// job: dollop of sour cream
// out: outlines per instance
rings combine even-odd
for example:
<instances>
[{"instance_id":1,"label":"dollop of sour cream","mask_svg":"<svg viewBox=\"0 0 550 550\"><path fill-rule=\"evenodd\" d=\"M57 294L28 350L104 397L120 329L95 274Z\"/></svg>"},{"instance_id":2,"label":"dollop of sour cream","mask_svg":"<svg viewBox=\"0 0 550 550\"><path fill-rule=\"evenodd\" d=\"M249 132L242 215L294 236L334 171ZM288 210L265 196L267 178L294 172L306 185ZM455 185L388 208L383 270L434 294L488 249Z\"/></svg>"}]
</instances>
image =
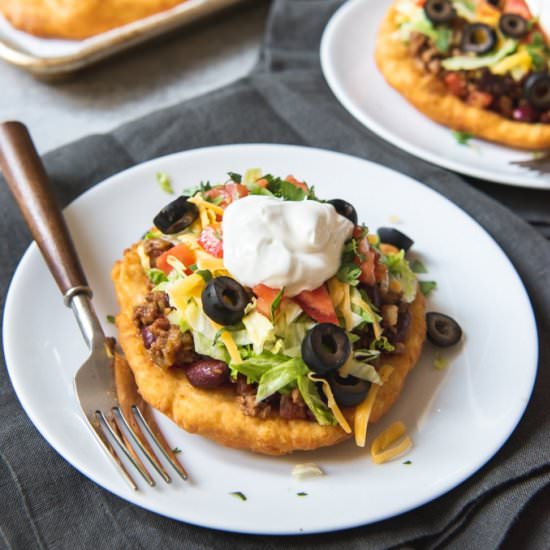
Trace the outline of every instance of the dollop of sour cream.
<instances>
[{"instance_id":1,"label":"dollop of sour cream","mask_svg":"<svg viewBox=\"0 0 550 550\"><path fill-rule=\"evenodd\" d=\"M229 271L241 284L251 287L262 284L274 289L285 288L285 296L294 296L305 290L314 290L335 274L339 267L344 244L352 235L354 227L352 222L337 213L332 205L309 200L299 201L285 201L272 197L250 195L234 202L225 209L222 223L224 256L224 264Z\"/></svg>"}]
</instances>

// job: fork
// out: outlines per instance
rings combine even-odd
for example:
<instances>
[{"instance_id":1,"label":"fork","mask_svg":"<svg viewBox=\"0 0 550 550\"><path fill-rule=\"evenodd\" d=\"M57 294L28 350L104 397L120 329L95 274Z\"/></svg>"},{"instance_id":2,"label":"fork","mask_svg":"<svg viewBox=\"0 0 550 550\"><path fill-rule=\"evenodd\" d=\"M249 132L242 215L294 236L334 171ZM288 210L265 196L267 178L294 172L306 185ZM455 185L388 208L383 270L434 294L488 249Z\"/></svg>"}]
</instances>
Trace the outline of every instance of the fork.
<instances>
[{"instance_id":1,"label":"fork","mask_svg":"<svg viewBox=\"0 0 550 550\"><path fill-rule=\"evenodd\" d=\"M155 486L155 481L140 457L140 453L168 484L172 480L153 449L154 444L182 479L187 479L187 474L164 439L153 419L146 420L146 411L137 391L130 391L133 402L119 404L115 386L113 370L128 368L124 360L114 349L112 339L106 338L91 302L92 292L88 284L64 219L56 202L46 173L26 127L18 122L6 122L0 125L0 167L30 230L62 294L66 306L72 309L83 337L90 350L90 355L74 375L74 386L77 399L91 432L107 456L133 490L138 490L138 486L125 465L124 460L133 467L150 486ZM131 374L131 384L135 384Z\"/></svg>"},{"instance_id":2,"label":"fork","mask_svg":"<svg viewBox=\"0 0 550 550\"><path fill-rule=\"evenodd\" d=\"M533 157L530 159L515 161L511 161L509 164L523 168L543 175L550 174L550 151L542 151L533 153Z\"/></svg>"}]
</instances>

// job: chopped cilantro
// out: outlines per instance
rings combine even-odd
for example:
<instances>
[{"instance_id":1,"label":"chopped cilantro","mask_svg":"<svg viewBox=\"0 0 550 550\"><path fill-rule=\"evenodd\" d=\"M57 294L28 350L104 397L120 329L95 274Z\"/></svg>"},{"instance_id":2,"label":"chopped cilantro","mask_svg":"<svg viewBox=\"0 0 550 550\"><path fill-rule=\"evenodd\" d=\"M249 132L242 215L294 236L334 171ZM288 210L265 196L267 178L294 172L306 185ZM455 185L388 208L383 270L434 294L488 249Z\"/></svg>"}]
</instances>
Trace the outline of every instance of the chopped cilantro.
<instances>
[{"instance_id":1,"label":"chopped cilantro","mask_svg":"<svg viewBox=\"0 0 550 550\"><path fill-rule=\"evenodd\" d=\"M158 238L161 236L161 232L155 229L153 229L147 232L142 236L142 240L147 240L151 239Z\"/></svg>"},{"instance_id":2,"label":"chopped cilantro","mask_svg":"<svg viewBox=\"0 0 550 550\"><path fill-rule=\"evenodd\" d=\"M443 27L438 29L435 40L435 47L442 53L447 53L449 49L451 43L453 32L450 27Z\"/></svg>"},{"instance_id":3,"label":"chopped cilantro","mask_svg":"<svg viewBox=\"0 0 550 550\"><path fill-rule=\"evenodd\" d=\"M242 175L238 173L234 172L228 172L228 175L233 182L240 183L242 182Z\"/></svg>"},{"instance_id":4,"label":"chopped cilantro","mask_svg":"<svg viewBox=\"0 0 550 550\"><path fill-rule=\"evenodd\" d=\"M198 193L203 193L207 191L212 189L212 186L209 181L203 182L201 181L199 185L185 189L182 194L186 196L192 197Z\"/></svg>"},{"instance_id":5,"label":"chopped cilantro","mask_svg":"<svg viewBox=\"0 0 550 550\"><path fill-rule=\"evenodd\" d=\"M168 281L168 279L166 275L162 270L155 268L151 269L149 269L146 274L150 281L155 285Z\"/></svg>"},{"instance_id":6,"label":"chopped cilantro","mask_svg":"<svg viewBox=\"0 0 550 550\"><path fill-rule=\"evenodd\" d=\"M188 268L190 271L195 272L198 270L198 265L196 264L191 264Z\"/></svg>"},{"instance_id":7,"label":"chopped cilantro","mask_svg":"<svg viewBox=\"0 0 550 550\"><path fill-rule=\"evenodd\" d=\"M463 145L469 145L469 141L474 137L471 133L467 132L457 131L452 131L452 134L458 144Z\"/></svg>"},{"instance_id":8,"label":"chopped cilantro","mask_svg":"<svg viewBox=\"0 0 550 550\"><path fill-rule=\"evenodd\" d=\"M115 317L112 315L108 315L107 314L106 319L109 323L114 324L115 322Z\"/></svg>"},{"instance_id":9,"label":"chopped cilantro","mask_svg":"<svg viewBox=\"0 0 550 550\"><path fill-rule=\"evenodd\" d=\"M425 265L420 260L416 259L415 259L410 262L410 264L411 270L415 273L427 273L428 271Z\"/></svg>"},{"instance_id":10,"label":"chopped cilantro","mask_svg":"<svg viewBox=\"0 0 550 550\"><path fill-rule=\"evenodd\" d=\"M231 492L229 493L230 495L240 499L240 500L245 501L247 500L247 497L240 491L234 491L236 492Z\"/></svg>"},{"instance_id":11,"label":"chopped cilantro","mask_svg":"<svg viewBox=\"0 0 550 550\"><path fill-rule=\"evenodd\" d=\"M359 282L359 278L361 274L361 268L352 262L348 262L341 265L337 273L337 278L342 282L346 283L351 286L357 286Z\"/></svg>"},{"instance_id":12,"label":"chopped cilantro","mask_svg":"<svg viewBox=\"0 0 550 550\"><path fill-rule=\"evenodd\" d=\"M395 348L389 341L386 336L381 336L378 340L373 340L369 347L372 350L377 350L391 352L395 350Z\"/></svg>"},{"instance_id":13,"label":"chopped cilantro","mask_svg":"<svg viewBox=\"0 0 550 550\"><path fill-rule=\"evenodd\" d=\"M212 273L208 270L197 270L194 272L201 276L206 283L208 283L212 278Z\"/></svg>"},{"instance_id":14,"label":"chopped cilantro","mask_svg":"<svg viewBox=\"0 0 550 550\"><path fill-rule=\"evenodd\" d=\"M547 61L550 55L550 48L548 47L544 38L540 32L534 32L531 37L530 43L526 45L527 52L531 58L535 71L544 71L547 67Z\"/></svg>"},{"instance_id":15,"label":"chopped cilantro","mask_svg":"<svg viewBox=\"0 0 550 550\"><path fill-rule=\"evenodd\" d=\"M275 318L275 314L280 304L284 294L285 288L286 287L283 287L276 296L271 305L271 318L273 319Z\"/></svg>"},{"instance_id":16,"label":"chopped cilantro","mask_svg":"<svg viewBox=\"0 0 550 550\"><path fill-rule=\"evenodd\" d=\"M163 172L158 172L156 175L158 186L165 192L169 194L174 194L174 191L172 187L171 182L167 174Z\"/></svg>"},{"instance_id":17,"label":"chopped cilantro","mask_svg":"<svg viewBox=\"0 0 550 550\"><path fill-rule=\"evenodd\" d=\"M223 327L217 331L214 337L213 345L216 345L219 339L226 330L227 329Z\"/></svg>"},{"instance_id":18,"label":"chopped cilantro","mask_svg":"<svg viewBox=\"0 0 550 550\"><path fill-rule=\"evenodd\" d=\"M261 178L267 180L267 190L277 197L290 201L301 201L305 199L317 200L313 187L307 191L281 178L272 176L271 174L267 174Z\"/></svg>"},{"instance_id":19,"label":"chopped cilantro","mask_svg":"<svg viewBox=\"0 0 550 550\"><path fill-rule=\"evenodd\" d=\"M304 492L299 492L295 494L300 497L308 496L308 493Z\"/></svg>"},{"instance_id":20,"label":"chopped cilantro","mask_svg":"<svg viewBox=\"0 0 550 550\"><path fill-rule=\"evenodd\" d=\"M437 370L443 370L448 366L449 362L449 360L444 357L440 354L438 354L435 359L433 365Z\"/></svg>"},{"instance_id":21,"label":"chopped cilantro","mask_svg":"<svg viewBox=\"0 0 550 550\"><path fill-rule=\"evenodd\" d=\"M431 292L437 288L437 283L434 281L419 281L419 286L421 291L425 296L429 296Z\"/></svg>"},{"instance_id":22,"label":"chopped cilantro","mask_svg":"<svg viewBox=\"0 0 550 550\"><path fill-rule=\"evenodd\" d=\"M176 447L172 449L172 451L174 454L178 454L182 452L178 447Z\"/></svg>"},{"instance_id":23,"label":"chopped cilantro","mask_svg":"<svg viewBox=\"0 0 550 550\"><path fill-rule=\"evenodd\" d=\"M409 460L406 461L402 463L405 465L410 465L413 463Z\"/></svg>"}]
</instances>

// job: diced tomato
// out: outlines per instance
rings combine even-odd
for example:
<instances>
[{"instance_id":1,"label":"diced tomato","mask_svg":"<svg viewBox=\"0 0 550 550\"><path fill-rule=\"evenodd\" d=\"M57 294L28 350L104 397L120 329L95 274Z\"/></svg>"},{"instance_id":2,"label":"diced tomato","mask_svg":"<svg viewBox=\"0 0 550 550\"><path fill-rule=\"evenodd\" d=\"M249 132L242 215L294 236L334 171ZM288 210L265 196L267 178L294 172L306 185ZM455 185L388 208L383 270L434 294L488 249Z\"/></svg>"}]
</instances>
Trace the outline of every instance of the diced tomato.
<instances>
[{"instance_id":1,"label":"diced tomato","mask_svg":"<svg viewBox=\"0 0 550 550\"><path fill-rule=\"evenodd\" d=\"M294 176L290 175L285 178L285 182L286 181L297 187L301 189L308 194L309 190L309 189L306 183L302 181L297 180Z\"/></svg>"},{"instance_id":2,"label":"diced tomato","mask_svg":"<svg viewBox=\"0 0 550 550\"><path fill-rule=\"evenodd\" d=\"M157 268L163 270L167 275L173 269L170 265L167 260L169 256L173 256L180 261L187 267L195 263L195 254L184 242L169 249L157 258L156 262ZM192 273L188 268L186 271L187 274Z\"/></svg>"},{"instance_id":3,"label":"diced tomato","mask_svg":"<svg viewBox=\"0 0 550 550\"><path fill-rule=\"evenodd\" d=\"M474 90L468 94L466 101L468 105L479 108L485 108L492 104L494 98L491 94L478 90Z\"/></svg>"},{"instance_id":4,"label":"diced tomato","mask_svg":"<svg viewBox=\"0 0 550 550\"><path fill-rule=\"evenodd\" d=\"M240 183L231 182L223 185L217 186L209 190L204 193L205 198L212 200L220 198L219 207L225 208L234 201L248 195L248 188Z\"/></svg>"},{"instance_id":5,"label":"diced tomato","mask_svg":"<svg viewBox=\"0 0 550 550\"><path fill-rule=\"evenodd\" d=\"M264 178L261 178L255 181L256 185L261 186L259 187L266 188L268 185L268 180Z\"/></svg>"},{"instance_id":6,"label":"diced tomato","mask_svg":"<svg viewBox=\"0 0 550 550\"><path fill-rule=\"evenodd\" d=\"M467 85L464 76L457 72L448 72L444 77L444 81L447 87L452 94L456 96L462 98L466 96L467 90Z\"/></svg>"},{"instance_id":7,"label":"diced tomato","mask_svg":"<svg viewBox=\"0 0 550 550\"><path fill-rule=\"evenodd\" d=\"M504 0L502 8L502 13L511 13L519 15L523 17L528 20L532 19L532 15L528 6L525 0Z\"/></svg>"},{"instance_id":8,"label":"diced tomato","mask_svg":"<svg viewBox=\"0 0 550 550\"><path fill-rule=\"evenodd\" d=\"M308 315L317 322L322 322L331 323L338 325L338 321L332 300L325 285L323 285L312 291L302 291L301 293L294 297L294 299L303 310Z\"/></svg>"},{"instance_id":9,"label":"diced tomato","mask_svg":"<svg viewBox=\"0 0 550 550\"><path fill-rule=\"evenodd\" d=\"M272 316L271 307L280 290L270 288L265 285L261 284L253 287L252 290L257 298L256 307L259 313L263 314L266 317L271 320Z\"/></svg>"},{"instance_id":10,"label":"diced tomato","mask_svg":"<svg viewBox=\"0 0 550 550\"><path fill-rule=\"evenodd\" d=\"M358 242L358 252L361 257L356 257L355 262L361 269L361 274L359 278L360 282L371 286L376 283L376 266L377 254L375 250L371 248L371 247L366 236Z\"/></svg>"},{"instance_id":11,"label":"diced tomato","mask_svg":"<svg viewBox=\"0 0 550 550\"><path fill-rule=\"evenodd\" d=\"M212 226L206 226L202 231L197 241L200 246L207 252L213 256L219 258L223 258L223 243L220 232Z\"/></svg>"}]
</instances>

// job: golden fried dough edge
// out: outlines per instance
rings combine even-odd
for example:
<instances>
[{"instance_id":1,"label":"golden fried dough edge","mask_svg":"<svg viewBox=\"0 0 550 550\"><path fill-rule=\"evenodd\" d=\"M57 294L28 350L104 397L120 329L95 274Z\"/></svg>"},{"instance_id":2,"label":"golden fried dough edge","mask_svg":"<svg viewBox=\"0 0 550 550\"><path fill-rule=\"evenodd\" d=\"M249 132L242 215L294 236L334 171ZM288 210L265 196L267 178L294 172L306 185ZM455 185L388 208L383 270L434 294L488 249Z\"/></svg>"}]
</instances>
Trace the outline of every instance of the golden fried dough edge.
<instances>
[{"instance_id":1,"label":"golden fried dough edge","mask_svg":"<svg viewBox=\"0 0 550 550\"><path fill-rule=\"evenodd\" d=\"M436 76L425 72L419 68L403 43L392 36L397 27L395 22L396 12L392 6L385 17L378 33L375 54L377 66L388 83L421 112L436 122L455 130L469 133L486 140L522 149L540 149L550 147L550 125L537 123L531 124L511 121L493 112L469 106L448 91L445 85Z\"/></svg>"},{"instance_id":2,"label":"golden fried dough edge","mask_svg":"<svg viewBox=\"0 0 550 550\"><path fill-rule=\"evenodd\" d=\"M199 434L226 446L269 455L282 455L301 450L311 450L336 444L350 437L339 426L322 426L310 421L294 420L290 421L277 417L261 419L244 415L236 399L233 387L213 390L202 390L191 386L182 370L171 369L163 370L152 362L133 320L134 307L143 300L148 291L148 284L135 246L125 252L123 259L116 262L112 271L112 278L121 310L116 318L120 344L134 374L139 391L144 400L170 418L179 426L189 432ZM406 377L420 355L425 333L423 297L419 294L411 309L411 325L406 341L407 350L403 355L390 357L386 362L394 368L393 374L380 390L370 419L374 423L388 411L399 395ZM345 412L349 420L353 420L354 411L350 410Z\"/></svg>"},{"instance_id":3,"label":"golden fried dough edge","mask_svg":"<svg viewBox=\"0 0 550 550\"><path fill-rule=\"evenodd\" d=\"M0 0L0 10L11 24L18 29L37 36L70 39L83 39L122 26L126 24L169 9L183 2L185 0L100 0L82 0L70 2L63 0Z\"/></svg>"}]
</instances>

